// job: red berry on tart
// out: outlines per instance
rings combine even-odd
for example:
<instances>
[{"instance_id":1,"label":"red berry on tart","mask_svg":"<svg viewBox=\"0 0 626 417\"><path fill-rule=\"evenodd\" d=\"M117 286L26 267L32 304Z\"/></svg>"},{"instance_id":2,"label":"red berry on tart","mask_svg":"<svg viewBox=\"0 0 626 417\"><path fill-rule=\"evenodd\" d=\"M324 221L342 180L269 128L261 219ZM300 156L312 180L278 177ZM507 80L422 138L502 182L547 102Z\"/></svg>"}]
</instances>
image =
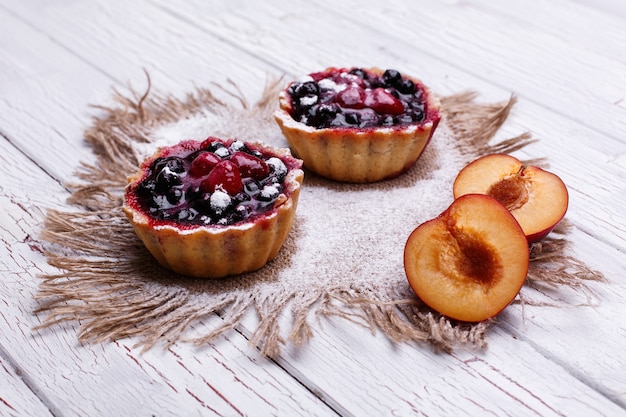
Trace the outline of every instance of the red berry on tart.
<instances>
[{"instance_id":1,"label":"red berry on tart","mask_svg":"<svg viewBox=\"0 0 626 417\"><path fill-rule=\"evenodd\" d=\"M422 82L392 69L382 70L375 68L329 68L323 71L310 74L302 80L290 83L279 95L280 109L273 114L295 155L302 159L305 167L320 175L334 180L360 183L373 182L396 177L411 168L423 152L431 138L441 118L439 101Z\"/></svg>"},{"instance_id":2,"label":"red berry on tart","mask_svg":"<svg viewBox=\"0 0 626 417\"><path fill-rule=\"evenodd\" d=\"M302 161L293 157L288 149L277 149L258 143L250 143L232 139L226 140L211 137L203 141L187 140L173 146L161 148L153 155L145 160L138 172L131 176L126 188L124 210L137 235L161 265L178 273L197 277L216 278L257 270L276 256L292 226L303 176Z\"/></svg>"}]
</instances>

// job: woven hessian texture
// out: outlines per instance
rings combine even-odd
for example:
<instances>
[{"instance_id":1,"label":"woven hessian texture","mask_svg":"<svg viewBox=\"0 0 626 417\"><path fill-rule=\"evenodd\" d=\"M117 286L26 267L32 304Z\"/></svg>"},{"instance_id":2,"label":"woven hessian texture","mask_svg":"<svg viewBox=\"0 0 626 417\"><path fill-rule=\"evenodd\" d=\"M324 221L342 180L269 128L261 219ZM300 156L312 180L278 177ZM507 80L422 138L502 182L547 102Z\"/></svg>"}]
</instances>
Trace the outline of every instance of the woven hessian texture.
<instances>
[{"instance_id":1,"label":"woven hessian texture","mask_svg":"<svg viewBox=\"0 0 626 417\"><path fill-rule=\"evenodd\" d=\"M269 83L262 98L250 106L233 84L219 91L228 91L232 100L218 98L209 90L199 89L181 100L147 91L143 96L115 94L116 106L101 109L85 136L99 159L97 164L80 166L67 211L49 210L41 235L49 264L58 268L58 274L45 274L39 288L37 313L45 317L38 330L64 322L75 324L81 342L104 342L132 336L143 349L185 341L202 345L237 327L246 313L254 312L257 319L249 335L250 343L266 356L278 355L283 344L304 344L318 331L323 331L320 319L333 315L384 334L396 342L415 342L446 351L461 347L472 349L485 349L490 321L474 324L455 323L425 307L410 289L403 269L403 251L407 236L419 224L440 214L452 201L452 183L460 168L480 155L497 152L511 153L535 141L527 134L491 143L515 103L515 96L502 103L478 103L476 93L466 92L442 98L443 119L425 153L411 170L397 179L367 185L341 184L306 173L294 226L278 257L258 272L217 280L201 280L177 275L161 268L138 240L121 209L126 178L157 145L170 145L184 139L203 139L208 136L258 141L281 147L288 146L271 116L277 105L277 94L283 83L279 80ZM531 248L531 265L526 286L546 284L555 286L582 287L587 280L603 278L567 254L567 230L563 226L543 242Z\"/></svg>"}]
</instances>

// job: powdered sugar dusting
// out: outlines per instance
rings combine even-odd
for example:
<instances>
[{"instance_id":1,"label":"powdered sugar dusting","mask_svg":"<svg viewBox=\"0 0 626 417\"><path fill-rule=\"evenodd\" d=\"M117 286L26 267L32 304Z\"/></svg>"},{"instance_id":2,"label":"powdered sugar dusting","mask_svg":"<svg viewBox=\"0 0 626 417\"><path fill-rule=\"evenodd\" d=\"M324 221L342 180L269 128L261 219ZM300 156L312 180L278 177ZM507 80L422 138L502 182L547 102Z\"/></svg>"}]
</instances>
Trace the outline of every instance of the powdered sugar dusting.
<instances>
[{"instance_id":1,"label":"powdered sugar dusting","mask_svg":"<svg viewBox=\"0 0 626 417\"><path fill-rule=\"evenodd\" d=\"M218 127L223 124L223 118L219 115L206 110L199 113L182 119L174 123L165 124L152 131L150 135L151 142L146 144L138 144L137 148L140 154L145 157L154 153L155 148L160 147L170 146L186 139L204 139L213 131Z\"/></svg>"},{"instance_id":2,"label":"powdered sugar dusting","mask_svg":"<svg viewBox=\"0 0 626 417\"><path fill-rule=\"evenodd\" d=\"M300 102L301 106L311 106L316 103L317 103L318 99L318 97L316 96L307 96L300 98Z\"/></svg>"},{"instance_id":3,"label":"powdered sugar dusting","mask_svg":"<svg viewBox=\"0 0 626 417\"><path fill-rule=\"evenodd\" d=\"M213 210L218 214L220 214L231 205L232 200L229 194L219 189L218 189L213 193L211 195L210 200L210 204Z\"/></svg>"},{"instance_id":4,"label":"powdered sugar dusting","mask_svg":"<svg viewBox=\"0 0 626 417\"><path fill-rule=\"evenodd\" d=\"M265 162L270 166L271 166L273 171L277 176L281 178L285 176L287 174L288 170L286 166L283 162L283 161L276 157L271 157Z\"/></svg>"},{"instance_id":5,"label":"powdered sugar dusting","mask_svg":"<svg viewBox=\"0 0 626 417\"><path fill-rule=\"evenodd\" d=\"M294 225L289 238L270 268L277 273L282 286L294 291L306 293L309 289L327 285L364 286L389 285L406 288L406 279L402 263L404 246L411 231L421 223L438 215L452 202L452 183L462 164L462 158L450 132L442 122L424 153L413 168L396 179L370 184L346 184L327 180L307 171L301 192ZM155 139L170 142L192 135L199 137L218 134L227 123L211 114L202 114L162 127L155 132ZM265 125L251 120L246 134L278 147L284 139L275 123ZM277 283L273 281L258 280L259 291L267 286L266 291L275 291ZM278 192L265 187L261 193ZM263 275L263 269L256 275Z\"/></svg>"},{"instance_id":6,"label":"powdered sugar dusting","mask_svg":"<svg viewBox=\"0 0 626 417\"><path fill-rule=\"evenodd\" d=\"M226 110L216 111L205 110L173 123L164 124L155 128L150 134L150 143L137 145L136 148L140 157L144 158L152 154L157 147L174 145L182 140L189 139L203 140L210 136L226 139L231 138L254 142L262 142L279 147L285 147L287 143L280 133L274 121L269 118L265 120L250 120L248 124L244 121L249 117L249 110L234 108L227 108Z\"/></svg>"},{"instance_id":7,"label":"powdered sugar dusting","mask_svg":"<svg viewBox=\"0 0 626 417\"><path fill-rule=\"evenodd\" d=\"M439 347L452 348L458 344L483 348L486 325L459 327L442 318L434 322L429 312L422 310L407 282L402 263L404 245L410 232L418 225L442 212L452 202L452 181L467 159L492 150L507 153L526 145L531 138L525 135L490 146L485 146L507 116L514 100L499 106L474 104L474 94L470 92L446 98L447 112L425 153L413 168L396 179L373 184L345 184L329 181L306 172L294 225L278 256L257 272L219 280L187 280L163 268L135 241L132 227L121 221L117 197L123 192L122 180L128 164L134 164L140 152L152 153L156 146L170 145L185 139L213 136L265 142L276 147L286 146L286 141L270 116L276 107L269 99L278 95L276 83L268 88L261 101L251 107L235 107L217 101L203 90L198 101L174 102L168 120L177 117L179 122L167 124L160 119L163 106L173 102L144 100L142 118L124 108L113 109L102 121L115 120L116 124L98 123L96 129L87 131L89 140L99 144L103 138L122 153L100 152L101 163L88 168L83 178L91 182L77 191L89 214L77 222L74 213L51 213L47 219L51 247L60 246L47 255L69 273L46 278L46 296L56 298L44 309L51 314L44 325L57 324L57 317L81 318L81 340L114 339L136 335L146 349L161 341L168 345L190 335L198 343L206 343L243 322L254 330L250 340L264 355L277 355L283 342L304 343L312 331L309 317L318 313L349 316L374 331L380 329L393 340L413 340L428 341ZM558 245L547 259L569 266L570 257L562 256ZM111 262L91 262L83 254L93 255L95 249ZM92 216L94 207L101 207L109 216ZM582 279L590 279L586 266L581 264ZM120 135L120 118L130 133ZM537 270L539 279L545 279L545 271ZM162 309L169 306L162 314L154 315L155 309ZM104 231L92 235L84 230ZM458 133L452 134L447 123ZM121 308L109 309L112 303ZM146 146L145 139L155 141Z\"/></svg>"},{"instance_id":8,"label":"powdered sugar dusting","mask_svg":"<svg viewBox=\"0 0 626 417\"><path fill-rule=\"evenodd\" d=\"M270 200L276 198L276 197L279 193L278 189L274 186L270 185L265 185L261 191L261 196L263 199Z\"/></svg>"},{"instance_id":9,"label":"powdered sugar dusting","mask_svg":"<svg viewBox=\"0 0 626 417\"><path fill-rule=\"evenodd\" d=\"M403 263L404 246L409 234L421 223L437 216L453 202L452 184L457 172L462 166L462 159L458 150L446 136L450 133L441 125L429 146L413 169L396 179L373 184L341 184L310 175L305 180L300 199L296 227L295 249L290 259L290 267L280 274L293 285L299 285L302 292L309 286L334 285L341 283L346 285L373 286L383 285L405 288L407 284ZM294 277L302 277L294 282Z\"/></svg>"},{"instance_id":10,"label":"powdered sugar dusting","mask_svg":"<svg viewBox=\"0 0 626 417\"><path fill-rule=\"evenodd\" d=\"M338 84L334 81L328 78L325 78L318 81L319 88L327 90L332 90L336 92L339 92L347 88L347 85L343 84Z\"/></svg>"}]
</instances>

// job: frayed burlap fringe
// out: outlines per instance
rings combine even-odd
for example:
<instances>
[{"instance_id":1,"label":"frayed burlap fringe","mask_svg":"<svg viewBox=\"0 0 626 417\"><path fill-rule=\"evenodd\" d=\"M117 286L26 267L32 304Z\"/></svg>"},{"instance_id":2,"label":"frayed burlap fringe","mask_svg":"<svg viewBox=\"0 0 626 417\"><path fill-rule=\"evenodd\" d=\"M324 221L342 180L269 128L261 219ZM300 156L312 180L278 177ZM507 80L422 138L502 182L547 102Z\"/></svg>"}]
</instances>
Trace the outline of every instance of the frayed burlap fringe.
<instances>
[{"instance_id":1,"label":"frayed burlap fringe","mask_svg":"<svg viewBox=\"0 0 626 417\"><path fill-rule=\"evenodd\" d=\"M48 211L42 234L48 262L61 272L44 276L37 295L39 306L35 312L46 315L39 330L66 322L79 324L78 337L81 342L100 342L135 337L144 351L159 343L166 347L181 340L202 345L237 327L263 355L276 356L285 343L300 345L307 342L314 334L310 318L338 317L386 335L395 342L424 342L446 352L456 347L485 348L489 322L466 324L453 322L428 309L406 286L399 288L346 286L338 285L295 291L289 288L266 292L257 291L256 286L272 285L273 265L266 265L261 276L253 274L238 281L234 278L208 281L181 277L162 269L147 253L126 220L121 209L126 176L135 171L142 159L136 145L151 143L150 135L158 127L207 111L219 118L241 114L244 121L253 115L255 122L270 124L281 80L268 82L264 96L251 107L232 82L227 88L215 86L235 100L221 100L208 89L198 89L183 99L158 95L149 89L142 95L132 93L131 98L115 92L116 107L99 107L105 116L95 118L84 136L98 158L95 165L82 164L77 174L78 182L71 184L73 211ZM444 120L455 135L463 157L469 161L483 154L513 152L535 141L528 133L492 144L491 140L505 121L515 102L515 96L503 103L479 104L473 91L442 98ZM532 246L528 285L584 286L586 281L601 278L599 274L565 253L565 238L549 238ZM242 318L251 310L257 315L258 325L249 332L240 326ZM282 331L285 315L290 320L287 331ZM288 239L298 239L296 230Z\"/></svg>"},{"instance_id":2,"label":"frayed burlap fringe","mask_svg":"<svg viewBox=\"0 0 626 417\"><path fill-rule=\"evenodd\" d=\"M524 133L516 137L493 144L489 144L489 142L507 119L513 106L517 100L515 96L511 96L509 100L504 103L486 104L476 105L477 92L467 91L458 94L442 98L442 106L444 110L446 119L452 131L461 139L459 145L468 159L472 159L479 155L484 155L494 153L510 153L520 149L534 142L529 133Z\"/></svg>"}]
</instances>

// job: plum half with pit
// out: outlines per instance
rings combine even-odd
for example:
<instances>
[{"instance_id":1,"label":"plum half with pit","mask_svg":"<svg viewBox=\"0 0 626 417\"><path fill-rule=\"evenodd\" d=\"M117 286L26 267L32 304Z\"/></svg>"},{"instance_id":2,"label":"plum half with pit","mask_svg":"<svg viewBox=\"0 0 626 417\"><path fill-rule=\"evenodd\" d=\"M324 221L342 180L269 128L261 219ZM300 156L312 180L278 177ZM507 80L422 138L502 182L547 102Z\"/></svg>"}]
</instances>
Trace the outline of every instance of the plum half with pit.
<instances>
[{"instance_id":1,"label":"plum half with pit","mask_svg":"<svg viewBox=\"0 0 626 417\"><path fill-rule=\"evenodd\" d=\"M569 196L566 185L556 174L535 166L526 166L518 159L513 156L505 154L490 154L479 158L469 164L459 172L454 182L453 191L455 198L468 194L477 193L490 195L507 207L519 223L527 237L529 243L537 242L549 234L565 215L568 207Z\"/></svg>"},{"instance_id":2,"label":"plum half with pit","mask_svg":"<svg viewBox=\"0 0 626 417\"><path fill-rule=\"evenodd\" d=\"M408 282L418 297L431 308L452 319L468 322L478 322L494 317L513 301L525 282L529 265L529 249L525 235L518 223L509 211L494 198L483 194L467 194L457 199L439 216L421 224L412 232L406 242L404 254L404 265Z\"/></svg>"}]
</instances>

